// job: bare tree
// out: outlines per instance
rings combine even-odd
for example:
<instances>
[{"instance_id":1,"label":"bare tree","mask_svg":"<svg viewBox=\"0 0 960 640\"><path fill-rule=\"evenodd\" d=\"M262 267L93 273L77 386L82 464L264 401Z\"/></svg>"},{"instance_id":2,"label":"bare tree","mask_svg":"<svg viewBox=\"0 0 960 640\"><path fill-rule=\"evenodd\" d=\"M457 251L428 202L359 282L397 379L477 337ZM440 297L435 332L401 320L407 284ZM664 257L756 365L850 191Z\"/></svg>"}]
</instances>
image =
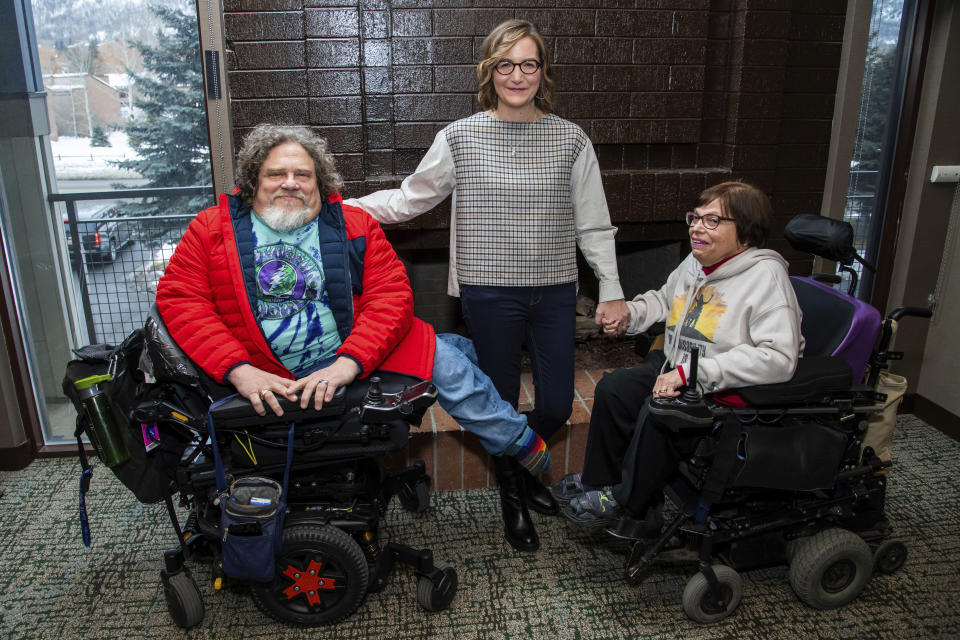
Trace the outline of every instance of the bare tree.
<instances>
[{"instance_id":1,"label":"bare tree","mask_svg":"<svg viewBox=\"0 0 960 640\"><path fill-rule=\"evenodd\" d=\"M63 58L64 71L68 73L93 73L97 57L97 42L92 36L86 43L78 43L67 46Z\"/></svg>"}]
</instances>

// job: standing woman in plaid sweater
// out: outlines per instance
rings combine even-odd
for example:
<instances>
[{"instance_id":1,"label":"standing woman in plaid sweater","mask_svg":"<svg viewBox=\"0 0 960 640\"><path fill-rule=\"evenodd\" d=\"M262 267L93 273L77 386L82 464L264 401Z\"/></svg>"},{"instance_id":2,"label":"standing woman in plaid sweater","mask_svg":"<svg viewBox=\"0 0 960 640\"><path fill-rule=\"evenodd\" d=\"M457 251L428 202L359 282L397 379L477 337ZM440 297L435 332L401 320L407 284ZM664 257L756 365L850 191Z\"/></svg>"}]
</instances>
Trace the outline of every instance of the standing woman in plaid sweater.
<instances>
[{"instance_id":1,"label":"standing woman in plaid sweater","mask_svg":"<svg viewBox=\"0 0 960 640\"><path fill-rule=\"evenodd\" d=\"M439 132L415 173L405 179L399 189L383 190L353 201L383 223L402 222L424 213L452 194L448 294L461 297L463 315L478 353L479 365L493 381L502 398L516 406L520 397L521 347L525 345L532 363L536 407L528 416L529 425L546 441L570 416L573 397L575 308L577 280L576 250L578 246L600 282L596 322L618 323L625 328L629 316L617 272L614 239L616 228L611 225L596 156L590 140L581 128L551 113L555 90L544 40L531 23L512 19L497 26L484 41L484 58L477 68L481 112L450 124ZM518 550L535 551L540 543L527 507L552 516L559 509L548 489L506 457L494 457L507 539Z\"/></svg>"}]
</instances>

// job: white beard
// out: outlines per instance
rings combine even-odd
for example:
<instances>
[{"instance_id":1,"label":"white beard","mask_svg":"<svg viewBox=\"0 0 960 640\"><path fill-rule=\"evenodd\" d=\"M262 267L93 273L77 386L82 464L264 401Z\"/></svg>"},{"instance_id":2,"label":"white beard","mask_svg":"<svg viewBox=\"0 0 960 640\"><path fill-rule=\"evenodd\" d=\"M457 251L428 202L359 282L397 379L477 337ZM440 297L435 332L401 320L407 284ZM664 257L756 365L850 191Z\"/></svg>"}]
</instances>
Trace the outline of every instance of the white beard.
<instances>
[{"instance_id":1,"label":"white beard","mask_svg":"<svg viewBox=\"0 0 960 640\"><path fill-rule=\"evenodd\" d=\"M299 228L308 223L315 216L310 208L305 205L298 209L292 210L275 205L270 205L262 211L257 213L266 225L275 231L282 233L289 232Z\"/></svg>"}]
</instances>

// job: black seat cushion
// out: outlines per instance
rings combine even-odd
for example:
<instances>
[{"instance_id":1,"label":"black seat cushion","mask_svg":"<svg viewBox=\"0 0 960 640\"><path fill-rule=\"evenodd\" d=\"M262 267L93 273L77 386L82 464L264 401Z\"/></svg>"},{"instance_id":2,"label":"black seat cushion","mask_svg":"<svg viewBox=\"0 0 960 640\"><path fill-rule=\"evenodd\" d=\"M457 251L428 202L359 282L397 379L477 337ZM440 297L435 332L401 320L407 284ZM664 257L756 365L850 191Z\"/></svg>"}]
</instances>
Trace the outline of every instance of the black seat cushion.
<instances>
[{"instance_id":1,"label":"black seat cushion","mask_svg":"<svg viewBox=\"0 0 960 640\"><path fill-rule=\"evenodd\" d=\"M783 407L822 403L839 394L848 394L852 389L852 372L849 364L841 358L825 356L800 358L794 375L788 382L766 385L760 385L738 389L739 393L748 404L754 407Z\"/></svg>"}]
</instances>

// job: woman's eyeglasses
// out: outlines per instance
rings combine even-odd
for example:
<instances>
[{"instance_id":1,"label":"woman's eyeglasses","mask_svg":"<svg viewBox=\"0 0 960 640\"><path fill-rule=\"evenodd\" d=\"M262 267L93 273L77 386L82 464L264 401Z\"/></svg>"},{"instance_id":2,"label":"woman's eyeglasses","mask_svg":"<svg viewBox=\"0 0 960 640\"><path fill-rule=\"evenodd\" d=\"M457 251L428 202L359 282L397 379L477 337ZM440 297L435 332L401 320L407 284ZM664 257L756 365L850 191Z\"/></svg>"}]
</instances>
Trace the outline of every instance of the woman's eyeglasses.
<instances>
[{"instance_id":1,"label":"woman's eyeglasses","mask_svg":"<svg viewBox=\"0 0 960 640\"><path fill-rule=\"evenodd\" d=\"M709 230L713 230L717 228L722 221L734 221L734 218L722 216L714 214L709 214L701 215L691 211L686 213L685 219L688 226L692 226L698 221L702 222L703 226Z\"/></svg>"},{"instance_id":2,"label":"woman's eyeglasses","mask_svg":"<svg viewBox=\"0 0 960 640\"><path fill-rule=\"evenodd\" d=\"M498 62L495 68L498 74L506 76L511 75L515 67L520 67L522 73L526 75L531 75L536 73L542 65L540 61L533 59L528 59L517 63L507 60L502 60Z\"/></svg>"}]
</instances>

